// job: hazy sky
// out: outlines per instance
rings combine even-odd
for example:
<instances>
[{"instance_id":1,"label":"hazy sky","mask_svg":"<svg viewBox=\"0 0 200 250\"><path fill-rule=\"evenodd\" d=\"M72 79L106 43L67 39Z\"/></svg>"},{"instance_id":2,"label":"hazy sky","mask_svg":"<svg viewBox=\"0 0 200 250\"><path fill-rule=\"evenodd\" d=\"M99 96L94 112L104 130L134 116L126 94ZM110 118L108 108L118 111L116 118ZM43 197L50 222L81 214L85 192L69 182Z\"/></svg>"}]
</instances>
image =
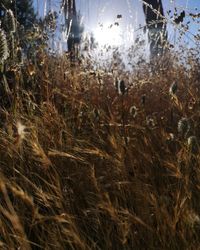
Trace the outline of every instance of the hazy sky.
<instances>
[{"instance_id":1,"label":"hazy sky","mask_svg":"<svg viewBox=\"0 0 200 250\"><path fill-rule=\"evenodd\" d=\"M110 21L114 20L117 14L122 14L123 16L124 23L134 23L134 25L138 25L144 23L144 16L142 10L142 0L76 0L77 9L80 11L84 18L85 24L89 26L93 26L100 22ZM178 11L185 10L192 11L194 12L196 7L197 8L196 12L200 11L200 0L162 0L163 4L165 13L170 9L177 7ZM51 2L51 7L56 10L59 5L60 0L34 0L35 7L39 3L39 11L42 16L44 12L44 2Z\"/></svg>"},{"instance_id":2,"label":"hazy sky","mask_svg":"<svg viewBox=\"0 0 200 250\"><path fill-rule=\"evenodd\" d=\"M84 26L86 31L93 32L98 28L99 24L110 24L116 21L120 22L121 29L124 31L129 29L134 31L134 35L136 33L140 25L144 25L144 16L142 8L142 0L76 0L77 10L80 10L81 15L83 16L83 20ZM163 5L166 16L168 10L173 10L176 6L178 13L184 10L188 13L190 12L195 13L200 13L200 0L163 0ZM60 0L34 0L34 5L38 10L41 17L45 12L45 2L51 2L51 8L58 11ZM191 33L188 33L188 40L192 39L192 34L195 34L199 28L200 24L196 24L191 21L190 30ZM175 27L168 25L169 37L174 37L174 33L177 32ZM116 20L117 13L122 15L122 20ZM184 21L188 21L187 19Z\"/></svg>"}]
</instances>

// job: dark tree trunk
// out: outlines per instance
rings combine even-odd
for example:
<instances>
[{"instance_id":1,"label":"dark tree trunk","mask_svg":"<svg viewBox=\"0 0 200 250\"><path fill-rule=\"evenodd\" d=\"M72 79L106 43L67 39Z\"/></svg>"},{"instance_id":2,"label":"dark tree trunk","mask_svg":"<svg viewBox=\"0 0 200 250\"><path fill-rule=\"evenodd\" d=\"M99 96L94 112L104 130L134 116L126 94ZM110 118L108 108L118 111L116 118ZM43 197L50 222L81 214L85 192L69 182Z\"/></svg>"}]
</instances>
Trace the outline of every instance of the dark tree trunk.
<instances>
[{"instance_id":1,"label":"dark tree trunk","mask_svg":"<svg viewBox=\"0 0 200 250\"><path fill-rule=\"evenodd\" d=\"M74 32L73 30L74 24L77 18L76 5L75 0L62 0L62 7L64 11L65 19L65 24L67 29L68 35L67 46L68 44L68 51L71 52L72 52L74 43Z\"/></svg>"},{"instance_id":2,"label":"dark tree trunk","mask_svg":"<svg viewBox=\"0 0 200 250\"><path fill-rule=\"evenodd\" d=\"M79 17L78 17L76 9L76 1L74 0L63 0L62 2L62 6L64 10L66 23L66 27L68 32L68 40L67 38L68 51L70 52L70 56L71 60L76 59L78 55L78 49L81 39L81 35L83 31L81 26L80 23Z\"/></svg>"},{"instance_id":3,"label":"dark tree trunk","mask_svg":"<svg viewBox=\"0 0 200 250\"><path fill-rule=\"evenodd\" d=\"M167 39L166 24L164 16L163 6L162 4L162 0L144 0L143 3L143 8L145 16L146 23L148 31L148 37L150 45L150 49L151 57L152 57L163 54L163 53L165 49Z\"/></svg>"},{"instance_id":4,"label":"dark tree trunk","mask_svg":"<svg viewBox=\"0 0 200 250\"><path fill-rule=\"evenodd\" d=\"M69 34L69 36L67 42L68 46L68 50L69 52L73 52L75 43L75 37L74 26L77 18L76 5L75 0L69 0L68 3L68 22L67 26L69 27L67 27Z\"/></svg>"}]
</instances>

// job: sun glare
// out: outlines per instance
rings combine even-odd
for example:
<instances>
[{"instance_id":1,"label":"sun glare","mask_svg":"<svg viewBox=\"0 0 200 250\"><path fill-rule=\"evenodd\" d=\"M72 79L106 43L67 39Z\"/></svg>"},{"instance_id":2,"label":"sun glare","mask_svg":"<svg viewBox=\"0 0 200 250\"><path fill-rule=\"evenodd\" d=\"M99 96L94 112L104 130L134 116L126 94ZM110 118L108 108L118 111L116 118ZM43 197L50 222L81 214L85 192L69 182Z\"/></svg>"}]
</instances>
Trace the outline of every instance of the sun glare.
<instances>
[{"instance_id":1,"label":"sun glare","mask_svg":"<svg viewBox=\"0 0 200 250\"><path fill-rule=\"evenodd\" d=\"M95 39L99 45L103 46L104 45L118 46L122 44L122 31L118 24L119 23L111 24L106 23L99 26L94 30L94 35Z\"/></svg>"}]
</instances>

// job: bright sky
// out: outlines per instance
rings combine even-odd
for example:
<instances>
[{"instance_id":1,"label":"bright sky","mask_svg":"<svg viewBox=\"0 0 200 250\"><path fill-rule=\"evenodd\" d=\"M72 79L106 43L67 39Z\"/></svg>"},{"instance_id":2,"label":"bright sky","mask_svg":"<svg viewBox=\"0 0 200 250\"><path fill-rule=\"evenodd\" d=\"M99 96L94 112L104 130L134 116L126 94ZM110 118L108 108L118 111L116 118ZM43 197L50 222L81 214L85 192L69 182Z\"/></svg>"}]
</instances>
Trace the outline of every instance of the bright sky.
<instances>
[{"instance_id":1,"label":"bright sky","mask_svg":"<svg viewBox=\"0 0 200 250\"><path fill-rule=\"evenodd\" d=\"M139 27L144 25L144 16L142 8L142 0L76 0L77 10L80 10L81 15L83 16L83 20L85 31L94 33L97 39L104 43L105 37L108 39L106 40L115 41L120 44L120 39L124 41L124 36L130 41L135 39ZM195 13L200 13L200 0L163 0L163 5L166 16L169 9L173 11L176 6L178 13L185 9L186 13L190 12ZM34 0L34 4L42 17L48 8L48 2L51 2L51 8L58 11L60 0ZM198 30L200 25L193 22L191 22L190 27L190 31L185 38L190 43L192 43L193 36ZM169 37L172 41L176 35L178 31L174 26L169 24ZM115 28L109 29L110 25L115 23L117 20L120 24L119 27L113 26ZM118 20L116 18L118 14L122 14L122 19ZM102 34L105 34L103 39ZM189 21L186 18L185 21ZM47 3L45 6L45 2Z\"/></svg>"}]
</instances>

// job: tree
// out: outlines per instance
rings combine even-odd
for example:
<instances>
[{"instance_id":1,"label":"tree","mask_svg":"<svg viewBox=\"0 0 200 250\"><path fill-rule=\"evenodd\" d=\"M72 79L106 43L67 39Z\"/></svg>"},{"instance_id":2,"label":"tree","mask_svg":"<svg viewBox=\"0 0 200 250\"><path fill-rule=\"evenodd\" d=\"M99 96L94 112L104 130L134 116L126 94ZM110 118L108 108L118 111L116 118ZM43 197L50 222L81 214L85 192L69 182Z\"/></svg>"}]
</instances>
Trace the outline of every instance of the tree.
<instances>
[{"instance_id":1,"label":"tree","mask_svg":"<svg viewBox=\"0 0 200 250\"><path fill-rule=\"evenodd\" d=\"M150 49L151 57L157 56L158 55L163 54L165 47L167 39L166 24L165 20L163 7L162 2L162 0L144 0L143 3L143 8L145 16L146 23L148 31L148 37L150 45Z\"/></svg>"},{"instance_id":2,"label":"tree","mask_svg":"<svg viewBox=\"0 0 200 250\"><path fill-rule=\"evenodd\" d=\"M77 14L76 7L76 1L74 0L63 0L62 3L62 7L64 11L65 21L65 23L67 30L68 35L67 40L68 50L71 54L75 53L75 47L80 44L82 32L83 32L83 28L80 23L80 15Z\"/></svg>"}]
</instances>

